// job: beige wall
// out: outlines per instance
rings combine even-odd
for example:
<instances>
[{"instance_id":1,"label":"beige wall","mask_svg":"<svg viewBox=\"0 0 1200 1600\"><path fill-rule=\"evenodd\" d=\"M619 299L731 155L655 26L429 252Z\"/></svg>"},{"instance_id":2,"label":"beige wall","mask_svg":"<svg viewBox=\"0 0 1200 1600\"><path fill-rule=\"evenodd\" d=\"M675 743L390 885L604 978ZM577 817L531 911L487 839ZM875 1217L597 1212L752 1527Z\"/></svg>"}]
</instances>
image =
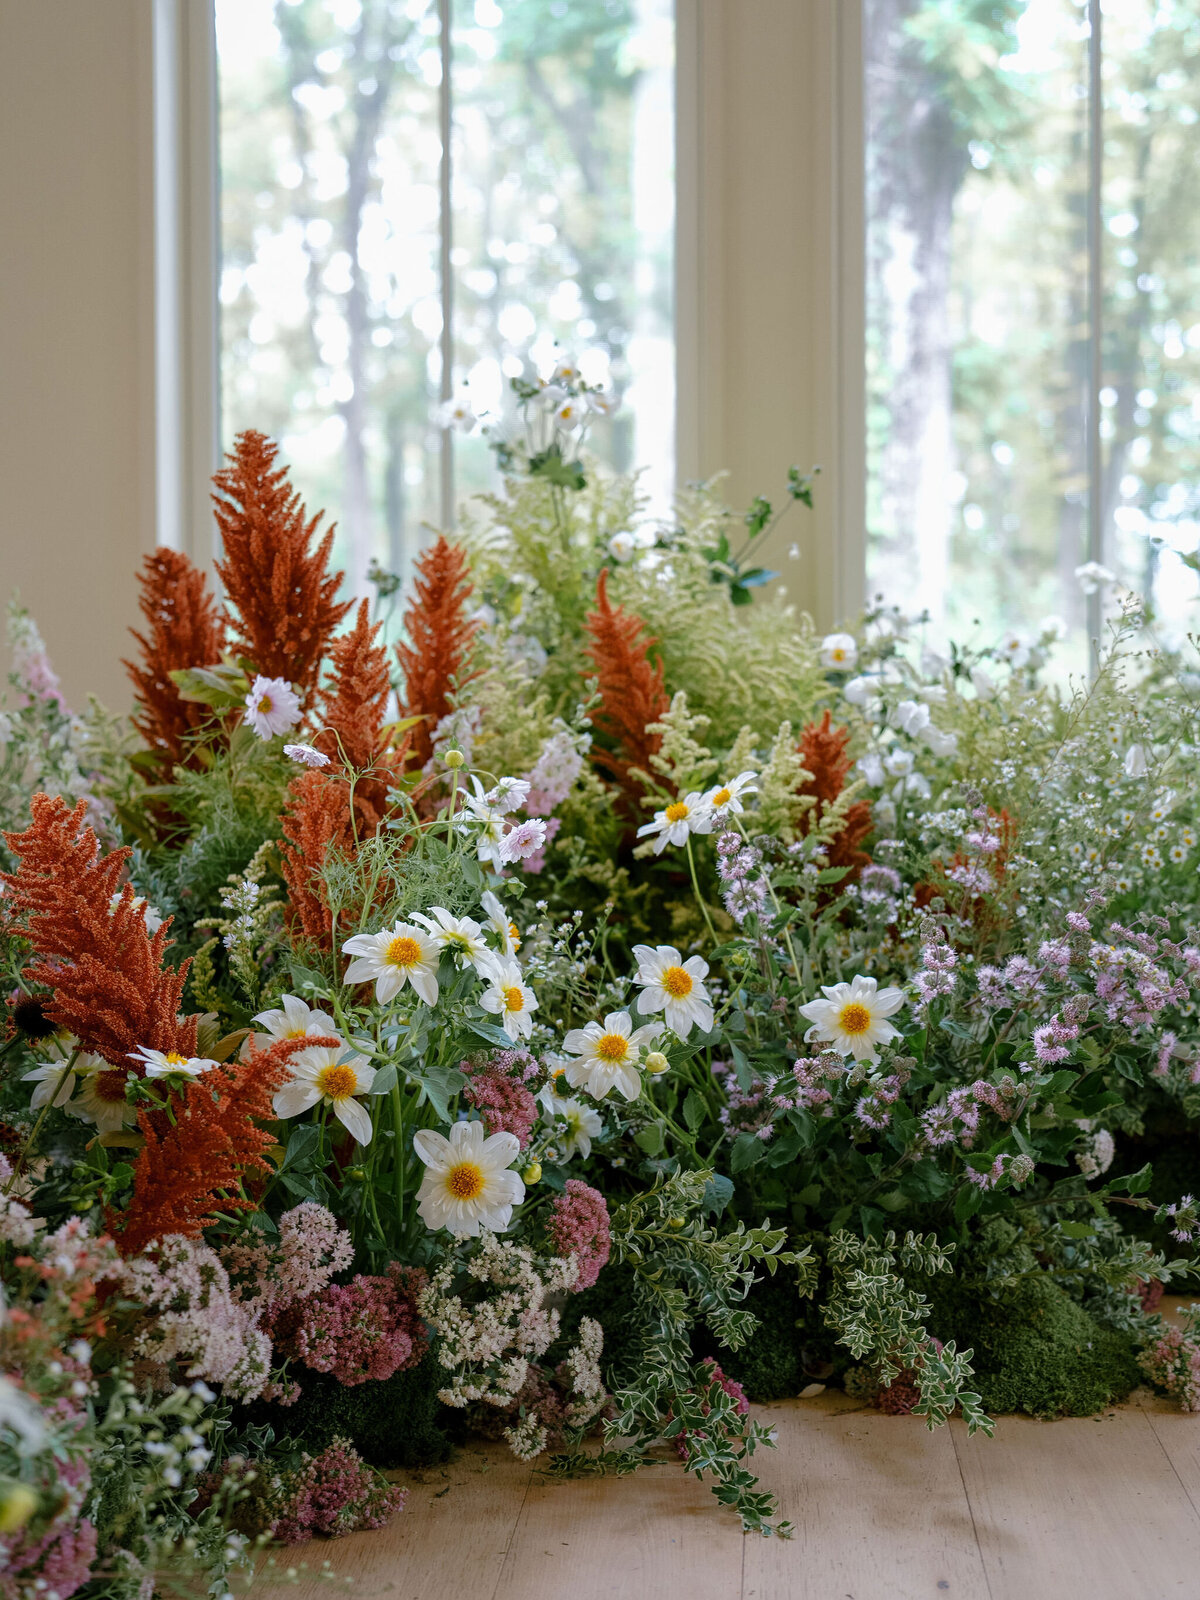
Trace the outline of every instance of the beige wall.
<instances>
[{"instance_id":1,"label":"beige wall","mask_svg":"<svg viewBox=\"0 0 1200 1600\"><path fill-rule=\"evenodd\" d=\"M154 538L151 0L0 0L0 596L17 589L39 621L71 704L80 705L90 690L115 707L128 702L119 656L127 652L127 628L136 616L134 569Z\"/></svg>"}]
</instances>

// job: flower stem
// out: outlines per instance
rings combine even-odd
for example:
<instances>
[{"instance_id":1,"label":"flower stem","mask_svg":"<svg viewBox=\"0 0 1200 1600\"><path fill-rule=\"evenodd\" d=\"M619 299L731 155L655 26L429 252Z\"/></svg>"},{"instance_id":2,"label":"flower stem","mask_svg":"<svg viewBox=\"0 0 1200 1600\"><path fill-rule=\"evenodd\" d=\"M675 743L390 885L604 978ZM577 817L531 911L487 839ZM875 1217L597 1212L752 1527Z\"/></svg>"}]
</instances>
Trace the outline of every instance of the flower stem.
<instances>
[{"instance_id":1,"label":"flower stem","mask_svg":"<svg viewBox=\"0 0 1200 1600\"><path fill-rule=\"evenodd\" d=\"M710 936L714 945L719 941L705 900L700 889L694 857L691 832L689 832L686 842L686 851L695 895L701 909Z\"/></svg>"}]
</instances>

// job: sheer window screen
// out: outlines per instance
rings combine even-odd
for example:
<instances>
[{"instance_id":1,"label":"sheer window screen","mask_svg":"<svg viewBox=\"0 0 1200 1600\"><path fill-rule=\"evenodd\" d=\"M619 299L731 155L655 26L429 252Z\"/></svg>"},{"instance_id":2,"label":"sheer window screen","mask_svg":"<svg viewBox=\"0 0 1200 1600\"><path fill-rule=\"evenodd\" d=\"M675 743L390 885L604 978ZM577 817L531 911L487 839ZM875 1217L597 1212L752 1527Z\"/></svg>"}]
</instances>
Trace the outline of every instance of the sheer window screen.
<instances>
[{"instance_id":1,"label":"sheer window screen","mask_svg":"<svg viewBox=\"0 0 1200 1600\"><path fill-rule=\"evenodd\" d=\"M620 468L643 464L653 505L665 511L673 485L674 24L672 0L442 0L217 0L220 142L222 437L252 425L278 437L303 496L339 522L337 554L355 591L363 591L371 559L406 573L427 524L443 525L459 497L494 485L491 454L481 436L452 438L453 475L443 473L444 437L433 418L443 385L442 350L452 351L451 388L465 387L477 410L504 408L508 377L552 367L557 350L622 396L622 408L589 437L598 455ZM442 202L442 117L451 113L449 214Z\"/></svg>"},{"instance_id":2,"label":"sheer window screen","mask_svg":"<svg viewBox=\"0 0 1200 1600\"><path fill-rule=\"evenodd\" d=\"M1006 630L1036 631L1049 614L1069 625L1064 664L1084 665L1086 606L1074 569L1094 554L1132 587L1151 595L1165 630L1181 630L1198 593L1195 578L1174 552L1195 550L1200 531L1195 486L1200 440L1200 267L1193 210L1185 201L1200 106L1200 0L1104 0L1098 40L1101 90L1098 194L1091 188L1090 7L1086 0L865 0L869 590L932 617L935 631L993 642ZM1089 208L1097 199L1100 217L1099 288L1089 269ZM1089 451L1091 405L1099 404L1099 451Z\"/></svg>"}]
</instances>

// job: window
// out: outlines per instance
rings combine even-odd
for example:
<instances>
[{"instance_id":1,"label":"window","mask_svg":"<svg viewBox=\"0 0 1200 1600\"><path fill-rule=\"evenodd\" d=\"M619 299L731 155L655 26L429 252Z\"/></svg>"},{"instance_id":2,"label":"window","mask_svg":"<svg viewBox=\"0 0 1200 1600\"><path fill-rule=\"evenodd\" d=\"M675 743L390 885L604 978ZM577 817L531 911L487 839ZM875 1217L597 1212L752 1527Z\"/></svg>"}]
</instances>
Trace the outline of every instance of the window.
<instances>
[{"instance_id":1,"label":"window","mask_svg":"<svg viewBox=\"0 0 1200 1600\"><path fill-rule=\"evenodd\" d=\"M620 469L649 462L659 476L647 486L660 505L669 499L673 456L673 7L666 0L217 0L220 165L222 436L253 425L278 437L303 496L338 520L339 558L360 590L371 559L404 573L420 544L422 523L448 524L457 497L490 486L494 467L482 438L446 435L433 420L438 401L464 385L476 410L503 408L509 377L551 369L557 352L577 358L586 378L610 384L623 405L589 437L596 452ZM443 162L443 129L453 130Z\"/></svg>"},{"instance_id":2,"label":"window","mask_svg":"<svg viewBox=\"0 0 1200 1600\"><path fill-rule=\"evenodd\" d=\"M1068 623L1070 664L1085 661L1087 605L1074 571L1092 555L1153 600L1164 624L1181 626L1198 586L1176 552L1195 550L1200 532L1200 228L1188 199L1200 111L1200 0L936 0L865 0L868 587L932 617L946 632L992 638L1005 628L1035 629L1049 612Z\"/></svg>"}]
</instances>

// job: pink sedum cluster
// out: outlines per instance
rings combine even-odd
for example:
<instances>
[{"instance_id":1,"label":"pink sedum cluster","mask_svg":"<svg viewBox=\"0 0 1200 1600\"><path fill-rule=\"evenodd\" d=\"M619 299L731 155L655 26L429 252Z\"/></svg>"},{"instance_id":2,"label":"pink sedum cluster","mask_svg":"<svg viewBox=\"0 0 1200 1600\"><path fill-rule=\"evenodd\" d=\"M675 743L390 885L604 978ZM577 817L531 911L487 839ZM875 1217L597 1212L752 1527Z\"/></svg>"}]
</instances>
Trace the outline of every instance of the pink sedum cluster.
<instances>
[{"instance_id":1,"label":"pink sedum cluster","mask_svg":"<svg viewBox=\"0 0 1200 1600\"><path fill-rule=\"evenodd\" d=\"M271 1525L272 1536L284 1544L302 1543L315 1535L337 1537L361 1530L383 1528L405 1505L408 1490L389 1483L367 1467L347 1439L335 1438L318 1457L305 1455L300 1469L282 1479L286 1497Z\"/></svg>"},{"instance_id":2,"label":"pink sedum cluster","mask_svg":"<svg viewBox=\"0 0 1200 1600\"><path fill-rule=\"evenodd\" d=\"M1159 1336L1140 1353L1139 1363L1151 1380L1168 1394L1178 1399L1185 1410L1200 1411L1200 1342L1179 1328L1164 1326Z\"/></svg>"},{"instance_id":3,"label":"pink sedum cluster","mask_svg":"<svg viewBox=\"0 0 1200 1600\"><path fill-rule=\"evenodd\" d=\"M594 1285L603 1267L608 1263L611 1247L611 1232L607 1205L600 1192L580 1180L571 1179L566 1182L566 1192L554 1201L548 1231L556 1253L563 1257L574 1256L580 1269L571 1290L576 1293Z\"/></svg>"},{"instance_id":4,"label":"pink sedum cluster","mask_svg":"<svg viewBox=\"0 0 1200 1600\"><path fill-rule=\"evenodd\" d=\"M263 1239L252 1244L241 1242L224 1245L222 1255L235 1298L254 1309L260 1322L267 1326L286 1307L322 1291L336 1273L349 1267L354 1259L351 1238L326 1207L307 1200L279 1217L277 1240Z\"/></svg>"},{"instance_id":5,"label":"pink sedum cluster","mask_svg":"<svg viewBox=\"0 0 1200 1600\"><path fill-rule=\"evenodd\" d=\"M428 1341L416 1301L427 1281L424 1271L392 1263L385 1276L357 1275L347 1286L334 1285L300 1303L291 1314L287 1345L308 1367L331 1374L344 1385L353 1386L372 1380L383 1380L420 1363L427 1351Z\"/></svg>"},{"instance_id":6,"label":"pink sedum cluster","mask_svg":"<svg viewBox=\"0 0 1200 1600\"><path fill-rule=\"evenodd\" d=\"M491 1067L469 1072L468 1082L464 1090L464 1099L480 1112L488 1136L501 1132L511 1133L517 1138L522 1149L527 1146L538 1114L537 1104L531 1091L515 1078Z\"/></svg>"}]
</instances>

